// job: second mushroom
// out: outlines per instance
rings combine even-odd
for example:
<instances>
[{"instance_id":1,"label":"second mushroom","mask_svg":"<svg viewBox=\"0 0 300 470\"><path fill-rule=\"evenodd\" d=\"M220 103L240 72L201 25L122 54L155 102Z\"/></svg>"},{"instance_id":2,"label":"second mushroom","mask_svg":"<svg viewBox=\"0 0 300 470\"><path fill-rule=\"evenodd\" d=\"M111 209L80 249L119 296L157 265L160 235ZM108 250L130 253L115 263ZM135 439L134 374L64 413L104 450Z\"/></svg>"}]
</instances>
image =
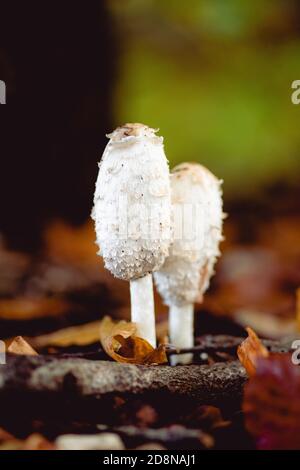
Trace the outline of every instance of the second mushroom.
<instances>
[{"instance_id":1,"label":"second mushroom","mask_svg":"<svg viewBox=\"0 0 300 470\"><path fill-rule=\"evenodd\" d=\"M154 276L157 288L164 301L169 307L169 329L170 341L177 349L194 347L194 302L201 302L204 293L208 287L210 279L214 271L214 265L219 254L219 244L222 239L222 221L224 217L222 209L222 203L221 182L206 168L196 163L183 163L174 168L171 174L173 233L174 240L170 249L170 253L161 269ZM172 355L172 364L191 362L191 354Z\"/></svg>"}]
</instances>

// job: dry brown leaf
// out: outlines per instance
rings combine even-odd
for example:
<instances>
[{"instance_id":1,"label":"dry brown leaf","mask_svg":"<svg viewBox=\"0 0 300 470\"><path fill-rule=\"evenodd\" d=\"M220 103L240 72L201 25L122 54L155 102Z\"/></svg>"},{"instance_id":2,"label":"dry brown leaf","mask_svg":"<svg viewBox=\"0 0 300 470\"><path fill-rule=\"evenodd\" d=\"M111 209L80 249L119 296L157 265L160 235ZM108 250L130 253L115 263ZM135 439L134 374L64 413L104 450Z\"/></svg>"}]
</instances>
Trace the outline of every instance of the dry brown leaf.
<instances>
[{"instance_id":1,"label":"dry brown leaf","mask_svg":"<svg viewBox=\"0 0 300 470\"><path fill-rule=\"evenodd\" d=\"M259 339L255 332L248 326L246 329L248 336L239 346L237 351L238 357L241 363L245 368L249 376L253 376L256 372L256 368L257 360L262 357L269 357L269 352Z\"/></svg>"},{"instance_id":2,"label":"dry brown leaf","mask_svg":"<svg viewBox=\"0 0 300 470\"><path fill-rule=\"evenodd\" d=\"M11 320L23 320L32 319L50 316L59 316L69 311L70 307L69 303L60 299L50 298L34 298L21 297L13 299L0 299L0 318Z\"/></svg>"},{"instance_id":3,"label":"dry brown leaf","mask_svg":"<svg viewBox=\"0 0 300 470\"><path fill-rule=\"evenodd\" d=\"M51 333L38 336L37 337L27 338L32 345L37 349L46 347L51 346L61 347L76 346L83 346L98 342L99 342L99 333L100 321L95 321L84 324L70 327L55 331Z\"/></svg>"},{"instance_id":4,"label":"dry brown leaf","mask_svg":"<svg viewBox=\"0 0 300 470\"><path fill-rule=\"evenodd\" d=\"M164 345L161 345L155 349L145 340L137 336L137 326L133 323L122 321L115 323L110 317L106 316L101 322L100 329L100 340L103 348L108 355L118 362L137 364L161 364L167 362L167 358Z\"/></svg>"},{"instance_id":5,"label":"dry brown leaf","mask_svg":"<svg viewBox=\"0 0 300 470\"><path fill-rule=\"evenodd\" d=\"M16 336L11 343L8 348L8 352L15 354L22 355L38 355L38 353L24 340L22 336Z\"/></svg>"}]
</instances>

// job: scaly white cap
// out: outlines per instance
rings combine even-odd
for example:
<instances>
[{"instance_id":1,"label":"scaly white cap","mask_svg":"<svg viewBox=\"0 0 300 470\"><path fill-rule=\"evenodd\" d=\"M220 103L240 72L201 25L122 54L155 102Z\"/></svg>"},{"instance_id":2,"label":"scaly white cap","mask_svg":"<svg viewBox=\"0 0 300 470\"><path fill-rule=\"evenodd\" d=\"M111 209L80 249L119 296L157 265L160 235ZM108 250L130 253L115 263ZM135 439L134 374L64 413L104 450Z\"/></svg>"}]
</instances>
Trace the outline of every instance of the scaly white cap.
<instances>
[{"instance_id":1,"label":"scaly white cap","mask_svg":"<svg viewBox=\"0 0 300 470\"><path fill-rule=\"evenodd\" d=\"M171 207L170 192L169 169L163 146L163 138L155 135L156 131L142 124L135 123L123 125L107 136L110 138L103 154L102 160L99 164L99 171L94 198L94 205L92 216L95 222L97 241L107 269L116 277L128 281L140 278L160 268L168 254L171 233L170 224Z\"/></svg>"},{"instance_id":2,"label":"scaly white cap","mask_svg":"<svg viewBox=\"0 0 300 470\"><path fill-rule=\"evenodd\" d=\"M221 182L206 168L196 163L184 163L177 166L172 170L171 177L172 211L174 238L173 244L170 248L170 253L161 269L153 275L159 292L167 305L172 306L181 306L202 300L203 294L209 286L209 282L214 270L214 265L220 253L219 244L222 239L222 221L224 217L222 209L222 199Z\"/></svg>"}]
</instances>

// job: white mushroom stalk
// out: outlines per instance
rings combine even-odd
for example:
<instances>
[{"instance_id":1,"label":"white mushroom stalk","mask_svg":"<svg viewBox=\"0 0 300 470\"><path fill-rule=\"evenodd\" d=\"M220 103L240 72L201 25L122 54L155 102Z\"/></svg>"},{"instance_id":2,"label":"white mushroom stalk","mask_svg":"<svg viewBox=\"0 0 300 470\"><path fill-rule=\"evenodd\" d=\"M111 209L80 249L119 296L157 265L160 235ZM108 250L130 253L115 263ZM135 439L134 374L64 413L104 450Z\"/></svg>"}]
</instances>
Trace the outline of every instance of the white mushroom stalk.
<instances>
[{"instance_id":1,"label":"white mushroom stalk","mask_svg":"<svg viewBox=\"0 0 300 470\"><path fill-rule=\"evenodd\" d=\"M222 239L222 223L223 219L221 183L211 172L201 165L194 163L183 163L174 168L171 174L172 219L174 241L170 249L170 253L161 269L154 276L158 290L164 301L169 307L169 326L170 342L178 348L189 348L194 346L194 303L202 301L203 294L208 288L211 276L213 275L215 262L220 253L219 244ZM192 355L187 353L180 355L172 356L172 363L190 363Z\"/></svg>"},{"instance_id":2,"label":"white mushroom stalk","mask_svg":"<svg viewBox=\"0 0 300 470\"><path fill-rule=\"evenodd\" d=\"M155 348L156 343L152 272L160 268L168 254L171 230L171 207L169 169L163 146L163 138L155 135L156 131L142 124L126 124L108 135L110 139L99 164L99 171L94 198L94 206L92 214L95 224L99 253L103 256L106 268L117 278L130 281L131 305L131 320L137 324L139 336L145 339Z\"/></svg>"}]
</instances>

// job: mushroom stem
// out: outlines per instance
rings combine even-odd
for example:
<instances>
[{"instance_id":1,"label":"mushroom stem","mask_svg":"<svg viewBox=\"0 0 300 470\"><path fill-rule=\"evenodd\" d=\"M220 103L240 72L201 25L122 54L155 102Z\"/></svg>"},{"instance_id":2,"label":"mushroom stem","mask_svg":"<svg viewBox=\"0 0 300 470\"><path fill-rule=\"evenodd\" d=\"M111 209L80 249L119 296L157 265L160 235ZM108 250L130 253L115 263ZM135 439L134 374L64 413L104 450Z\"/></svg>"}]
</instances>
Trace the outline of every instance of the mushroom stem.
<instances>
[{"instance_id":1,"label":"mushroom stem","mask_svg":"<svg viewBox=\"0 0 300 470\"><path fill-rule=\"evenodd\" d=\"M156 338L155 321L154 302L153 285L152 274L148 274L140 278L132 280L130 282L131 310L131 319L137 326L138 335L149 342L155 349L156 345Z\"/></svg>"},{"instance_id":2,"label":"mushroom stem","mask_svg":"<svg viewBox=\"0 0 300 470\"><path fill-rule=\"evenodd\" d=\"M171 305L169 309L169 327L170 341L172 345L179 349L184 348L189 348L194 346L194 307L192 303L188 303L180 306L176 305ZM170 357L171 365L175 365L179 363L183 364L187 364L191 362L193 354L187 353L174 356Z\"/></svg>"}]
</instances>

